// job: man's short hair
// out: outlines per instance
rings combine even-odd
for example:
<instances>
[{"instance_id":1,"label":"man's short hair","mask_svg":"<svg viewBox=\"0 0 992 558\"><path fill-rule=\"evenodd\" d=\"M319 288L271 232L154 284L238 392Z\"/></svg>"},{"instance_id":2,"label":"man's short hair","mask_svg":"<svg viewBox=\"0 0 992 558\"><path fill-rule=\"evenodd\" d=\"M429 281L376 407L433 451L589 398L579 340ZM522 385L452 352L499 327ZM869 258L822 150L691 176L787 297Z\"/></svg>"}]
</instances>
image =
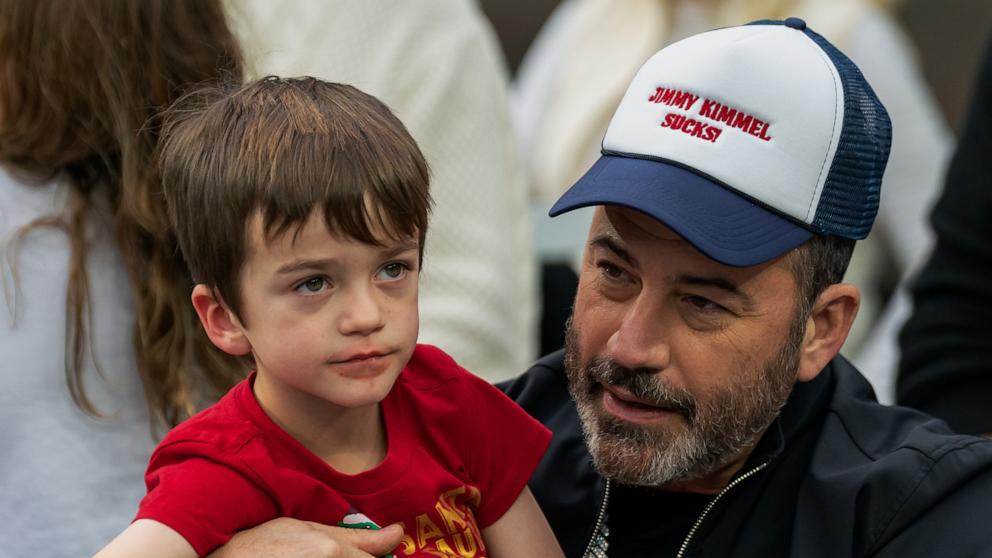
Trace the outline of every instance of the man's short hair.
<instances>
[{"instance_id":1,"label":"man's short hair","mask_svg":"<svg viewBox=\"0 0 992 558\"><path fill-rule=\"evenodd\" d=\"M855 244L855 240L834 236L815 235L799 246L789 255L791 268L798 287L799 316L803 320L808 317L816 300L828 286L841 282L849 264Z\"/></svg>"},{"instance_id":2,"label":"man's short hair","mask_svg":"<svg viewBox=\"0 0 992 558\"><path fill-rule=\"evenodd\" d=\"M264 238L272 239L295 228L295 235L314 212L320 210L331 233L369 244L379 243L372 231L381 230L394 239L419 237L422 257L430 207L428 168L420 149L401 122L377 99L351 86L325 82L312 77L294 78L267 77L246 85L204 89L188 94L165 114L160 163L169 217L194 281L214 288L237 315L241 306L237 280L247 256L248 223L254 214L261 215Z\"/></svg>"}]
</instances>

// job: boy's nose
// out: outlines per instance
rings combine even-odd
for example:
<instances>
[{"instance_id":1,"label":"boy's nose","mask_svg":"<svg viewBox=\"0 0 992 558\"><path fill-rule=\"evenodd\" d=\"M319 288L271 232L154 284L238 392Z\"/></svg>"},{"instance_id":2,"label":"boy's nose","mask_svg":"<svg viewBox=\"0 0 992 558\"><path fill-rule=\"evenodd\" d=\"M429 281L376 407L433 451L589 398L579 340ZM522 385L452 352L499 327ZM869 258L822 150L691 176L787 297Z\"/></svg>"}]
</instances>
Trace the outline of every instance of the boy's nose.
<instances>
[{"instance_id":1,"label":"boy's nose","mask_svg":"<svg viewBox=\"0 0 992 558\"><path fill-rule=\"evenodd\" d=\"M347 305L340 318L339 328L343 335L368 335L382 328L384 324L384 314L373 288L369 287L360 287L353 290L348 298Z\"/></svg>"}]
</instances>

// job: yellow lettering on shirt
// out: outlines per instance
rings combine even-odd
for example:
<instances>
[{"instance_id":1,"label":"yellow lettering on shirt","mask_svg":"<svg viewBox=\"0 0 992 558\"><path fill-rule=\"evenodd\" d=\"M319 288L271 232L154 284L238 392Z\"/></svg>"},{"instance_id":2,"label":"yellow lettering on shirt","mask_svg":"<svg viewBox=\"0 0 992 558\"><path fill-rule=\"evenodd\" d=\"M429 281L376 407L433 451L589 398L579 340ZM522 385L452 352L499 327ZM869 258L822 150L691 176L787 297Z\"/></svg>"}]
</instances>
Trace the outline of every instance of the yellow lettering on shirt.
<instances>
[{"instance_id":1,"label":"yellow lettering on shirt","mask_svg":"<svg viewBox=\"0 0 992 558\"><path fill-rule=\"evenodd\" d=\"M423 547L430 541L443 537L446 534L429 518L427 514L422 514L417 516L416 520L417 524L417 541L419 547Z\"/></svg>"},{"instance_id":2,"label":"yellow lettering on shirt","mask_svg":"<svg viewBox=\"0 0 992 558\"><path fill-rule=\"evenodd\" d=\"M442 493L438 498L433 511L415 516L414 533L408 532L406 522L400 523L404 530L404 536L396 552L403 557L418 554L443 558L482 558L486 556L484 543L473 513L478 507L481 500L481 493L476 486L462 486Z\"/></svg>"}]
</instances>

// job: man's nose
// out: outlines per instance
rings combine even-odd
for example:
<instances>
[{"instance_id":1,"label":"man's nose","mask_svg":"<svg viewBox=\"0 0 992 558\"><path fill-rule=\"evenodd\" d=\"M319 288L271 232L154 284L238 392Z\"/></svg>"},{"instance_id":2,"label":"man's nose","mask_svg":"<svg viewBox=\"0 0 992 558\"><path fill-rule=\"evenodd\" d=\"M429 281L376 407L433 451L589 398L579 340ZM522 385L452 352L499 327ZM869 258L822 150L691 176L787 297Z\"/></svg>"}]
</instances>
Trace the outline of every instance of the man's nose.
<instances>
[{"instance_id":1,"label":"man's nose","mask_svg":"<svg viewBox=\"0 0 992 558\"><path fill-rule=\"evenodd\" d=\"M339 318L339 329L343 335L368 335L384 327L384 314L379 295L373 285L354 286L348 294L346 306Z\"/></svg>"},{"instance_id":2,"label":"man's nose","mask_svg":"<svg viewBox=\"0 0 992 558\"><path fill-rule=\"evenodd\" d=\"M670 362L670 347L666 333L665 306L642 296L626 312L617 330L612 334L607 343L607 354L620 365L631 369L644 368L658 370L666 368Z\"/></svg>"}]
</instances>

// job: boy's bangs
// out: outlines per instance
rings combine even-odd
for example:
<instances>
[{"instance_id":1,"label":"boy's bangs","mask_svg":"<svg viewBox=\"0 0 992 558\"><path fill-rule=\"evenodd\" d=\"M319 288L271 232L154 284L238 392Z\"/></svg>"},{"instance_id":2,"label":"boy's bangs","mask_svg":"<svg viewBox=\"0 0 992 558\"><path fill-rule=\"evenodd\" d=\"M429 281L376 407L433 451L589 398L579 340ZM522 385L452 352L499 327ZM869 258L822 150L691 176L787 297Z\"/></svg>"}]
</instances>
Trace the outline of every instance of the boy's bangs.
<instances>
[{"instance_id":1,"label":"boy's bangs","mask_svg":"<svg viewBox=\"0 0 992 558\"><path fill-rule=\"evenodd\" d=\"M422 239L427 227L431 201L428 191L428 170L416 145L408 135L397 133L400 121L390 122L391 114L368 111L361 115L321 114L306 127L285 116L263 128L269 132L261 141L269 145L246 152L257 157L258 177L263 184L253 205L262 210L264 232L269 239L285 233L295 226L297 234L313 212L319 208L331 233L368 244L381 245L384 240Z\"/></svg>"},{"instance_id":2,"label":"boy's bangs","mask_svg":"<svg viewBox=\"0 0 992 558\"><path fill-rule=\"evenodd\" d=\"M379 157L376 162L361 148L342 153L341 145L327 148L322 141L308 141L285 155L275 157L270 181L256 205L262 209L264 233L269 240L291 231L295 237L315 211L321 211L330 233L370 245L382 245L384 241L396 241L419 237L427 228L430 201L426 177L413 161L397 161Z\"/></svg>"}]
</instances>

